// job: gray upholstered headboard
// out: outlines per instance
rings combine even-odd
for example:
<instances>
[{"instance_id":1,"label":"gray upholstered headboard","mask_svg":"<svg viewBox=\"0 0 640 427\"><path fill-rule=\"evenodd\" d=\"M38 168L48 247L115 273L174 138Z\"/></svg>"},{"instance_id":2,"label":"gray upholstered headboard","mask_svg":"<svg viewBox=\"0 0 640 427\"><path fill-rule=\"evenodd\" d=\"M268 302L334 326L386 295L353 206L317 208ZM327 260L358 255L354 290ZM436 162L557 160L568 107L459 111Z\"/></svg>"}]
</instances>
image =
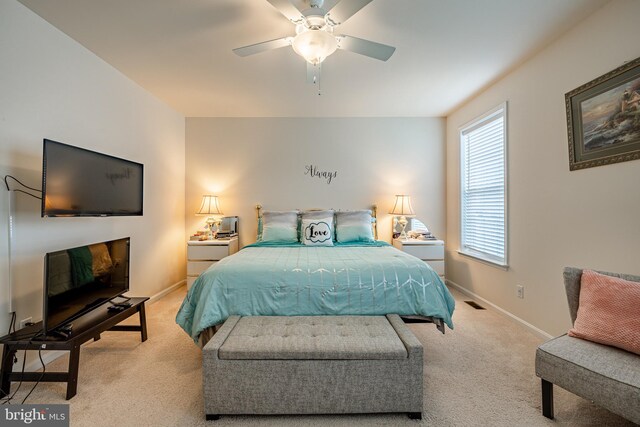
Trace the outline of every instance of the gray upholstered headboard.
<instances>
[{"instance_id":1,"label":"gray upholstered headboard","mask_svg":"<svg viewBox=\"0 0 640 427\"><path fill-rule=\"evenodd\" d=\"M563 275L566 292L569 306L572 323L573 324L576 318L579 304L579 299L582 273L583 269L571 267L565 267ZM607 272L597 271L598 273L610 276L624 279L629 281L640 282L640 276Z\"/></svg>"}]
</instances>

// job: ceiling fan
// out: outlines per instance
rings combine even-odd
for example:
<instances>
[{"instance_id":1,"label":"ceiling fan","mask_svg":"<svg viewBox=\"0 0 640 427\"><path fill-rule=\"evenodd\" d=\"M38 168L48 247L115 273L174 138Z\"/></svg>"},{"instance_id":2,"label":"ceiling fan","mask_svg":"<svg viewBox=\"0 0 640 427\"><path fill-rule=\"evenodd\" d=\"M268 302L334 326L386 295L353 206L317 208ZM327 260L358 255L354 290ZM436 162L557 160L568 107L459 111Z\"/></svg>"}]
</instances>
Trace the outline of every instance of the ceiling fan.
<instances>
[{"instance_id":1,"label":"ceiling fan","mask_svg":"<svg viewBox=\"0 0 640 427\"><path fill-rule=\"evenodd\" d=\"M307 82L319 85L321 63L338 49L349 51L384 61L388 60L395 51L394 47L351 36L334 34L334 29L347 20L365 6L373 0L340 0L331 10L325 11L322 7L325 0L308 0L309 8L301 11L288 0L266 0L296 26L296 35L267 41L234 49L233 52L242 57L251 55L270 50L291 46L295 52L307 61Z\"/></svg>"}]
</instances>

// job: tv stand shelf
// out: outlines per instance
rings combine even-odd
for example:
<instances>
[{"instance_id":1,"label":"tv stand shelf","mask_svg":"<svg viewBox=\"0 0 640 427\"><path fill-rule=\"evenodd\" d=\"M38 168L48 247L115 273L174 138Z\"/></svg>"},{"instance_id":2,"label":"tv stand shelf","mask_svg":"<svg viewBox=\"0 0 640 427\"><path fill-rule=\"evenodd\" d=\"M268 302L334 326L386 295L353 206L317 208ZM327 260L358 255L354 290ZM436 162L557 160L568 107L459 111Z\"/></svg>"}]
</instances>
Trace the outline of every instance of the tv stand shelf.
<instances>
[{"instance_id":1,"label":"tv stand shelf","mask_svg":"<svg viewBox=\"0 0 640 427\"><path fill-rule=\"evenodd\" d=\"M148 297L132 297L130 300L131 306L119 312L108 311L108 303L103 305L74 320L72 329L68 337L52 336L39 336L35 338L30 338L41 331L42 327L41 322L0 338L0 344L4 345L0 375L0 398L4 397L10 393L11 382L24 381L61 382L67 382L66 400L71 399L77 393L77 381L79 366L80 346L90 340L99 340L101 333L108 331L117 331L140 332L142 342L146 341L147 337L145 306ZM13 372L13 363L14 355L19 350L62 350L70 352L68 372ZM140 321L140 325L117 325L138 312Z\"/></svg>"}]
</instances>

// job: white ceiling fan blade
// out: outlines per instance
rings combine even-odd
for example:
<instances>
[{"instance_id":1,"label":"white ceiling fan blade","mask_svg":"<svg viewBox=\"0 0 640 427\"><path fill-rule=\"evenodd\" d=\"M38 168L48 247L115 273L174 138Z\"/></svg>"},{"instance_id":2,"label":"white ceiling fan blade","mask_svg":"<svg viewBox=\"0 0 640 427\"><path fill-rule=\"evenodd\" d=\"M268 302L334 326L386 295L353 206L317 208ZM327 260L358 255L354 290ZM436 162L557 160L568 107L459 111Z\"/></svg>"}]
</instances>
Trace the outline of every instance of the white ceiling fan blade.
<instances>
[{"instance_id":1,"label":"white ceiling fan blade","mask_svg":"<svg viewBox=\"0 0 640 427\"><path fill-rule=\"evenodd\" d=\"M320 80L321 67L321 63L314 65L308 62L306 62L307 66L307 83L318 84L319 84Z\"/></svg>"},{"instance_id":2,"label":"white ceiling fan blade","mask_svg":"<svg viewBox=\"0 0 640 427\"><path fill-rule=\"evenodd\" d=\"M395 50L395 47L390 46L375 42L351 36L341 35L337 36L339 49L346 50L380 60L386 61L391 57Z\"/></svg>"},{"instance_id":3,"label":"white ceiling fan blade","mask_svg":"<svg viewBox=\"0 0 640 427\"><path fill-rule=\"evenodd\" d=\"M243 57L259 53L266 51L280 48L285 47L291 45L292 37L283 37L285 38L276 39L242 47L233 49L233 52L237 55Z\"/></svg>"},{"instance_id":4,"label":"white ceiling fan blade","mask_svg":"<svg viewBox=\"0 0 640 427\"><path fill-rule=\"evenodd\" d=\"M365 6L373 0L342 0L337 3L327 14L327 19L334 27L343 23Z\"/></svg>"},{"instance_id":5,"label":"white ceiling fan blade","mask_svg":"<svg viewBox=\"0 0 640 427\"><path fill-rule=\"evenodd\" d=\"M304 16L301 13L289 0L266 0L274 7L283 15L293 23L298 24L304 22L305 20Z\"/></svg>"}]
</instances>

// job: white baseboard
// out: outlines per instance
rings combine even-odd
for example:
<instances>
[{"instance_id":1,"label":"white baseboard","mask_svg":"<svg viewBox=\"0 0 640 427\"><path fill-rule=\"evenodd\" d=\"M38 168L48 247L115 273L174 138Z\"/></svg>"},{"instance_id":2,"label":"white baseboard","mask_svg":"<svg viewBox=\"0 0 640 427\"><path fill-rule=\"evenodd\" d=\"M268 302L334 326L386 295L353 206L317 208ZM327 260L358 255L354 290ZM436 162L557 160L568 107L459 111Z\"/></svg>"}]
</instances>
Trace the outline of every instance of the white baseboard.
<instances>
[{"instance_id":1,"label":"white baseboard","mask_svg":"<svg viewBox=\"0 0 640 427\"><path fill-rule=\"evenodd\" d=\"M186 279L184 279L166 288L161 291L150 297L150 299L147 304L149 305L154 303L166 295L172 292L182 286L186 284Z\"/></svg>"},{"instance_id":2,"label":"white baseboard","mask_svg":"<svg viewBox=\"0 0 640 427\"><path fill-rule=\"evenodd\" d=\"M496 305L484 298L472 292L458 284L452 281L447 279L446 283L457 289L459 291L473 298L482 302L496 312L513 321L518 323L526 328L536 335L546 340L553 338L553 336L547 333L531 324L516 316L510 312Z\"/></svg>"},{"instance_id":3,"label":"white baseboard","mask_svg":"<svg viewBox=\"0 0 640 427\"><path fill-rule=\"evenodd\" d=\"M156 302L164 296L186 284L186 278L176 283L150 297L150 298L146 305L150 305ZM46 365L69 352L66 351L45 351L42 355L43 360ZM42 367L40 360L37 357L35 360L26 364L25 368L25 372L34 372ZM14 372L17 372L16 368L21 370L22 363L20 360L14 367ZM35 352L31 352L31 354L36 354Z\"/></svg>"}]
</instances>

